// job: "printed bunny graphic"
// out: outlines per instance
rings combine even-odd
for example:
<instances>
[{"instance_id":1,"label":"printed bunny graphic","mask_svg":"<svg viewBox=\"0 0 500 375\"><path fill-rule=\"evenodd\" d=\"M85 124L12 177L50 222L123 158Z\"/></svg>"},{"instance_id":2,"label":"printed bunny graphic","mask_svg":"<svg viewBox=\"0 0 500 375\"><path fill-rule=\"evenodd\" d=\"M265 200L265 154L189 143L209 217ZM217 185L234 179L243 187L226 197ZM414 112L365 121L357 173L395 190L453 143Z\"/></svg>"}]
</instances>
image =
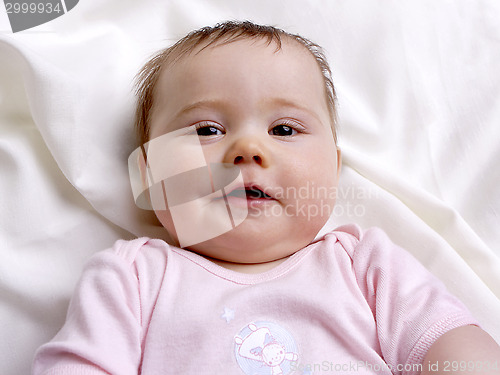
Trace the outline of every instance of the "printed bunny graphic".
<instances>
[{"instance_id":1,"label":"printed bunny graphic","mask_svg":"<svg viewBox=\"0 0 500 375\"><path fill-rule=\"evenodd\" d=\"M282 365L286 360L291 361L296 361L299 356L295 353L287 350L284 344L275 339L269 327L263 326L259 328L255 324L251 323L246 327L251 331L245 337L235 336L235 342L237 346L237 352L239 356L260 362L271 370L271 375L282 375L283 373ZM269 373L267 370L265 373Z\"/></svg>"}]
</instances>

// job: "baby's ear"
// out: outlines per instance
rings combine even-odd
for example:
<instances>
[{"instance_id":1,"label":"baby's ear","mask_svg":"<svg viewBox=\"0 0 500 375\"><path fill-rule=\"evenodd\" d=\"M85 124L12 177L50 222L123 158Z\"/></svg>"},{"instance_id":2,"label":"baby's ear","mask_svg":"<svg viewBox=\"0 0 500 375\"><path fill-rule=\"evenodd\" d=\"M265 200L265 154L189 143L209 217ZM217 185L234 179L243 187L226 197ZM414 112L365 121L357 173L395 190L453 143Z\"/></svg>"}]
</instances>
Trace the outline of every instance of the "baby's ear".
<instances>
[{"instance_id":1,"label":"baby's ear","mask_svg":"<svg viewBox=\"0 0 500 375\"><path fill-rule=\"evenodd\" d=\"M340 176L340 174L342 166L342 156L341 149L337 146L337 180Z\"/></svg>"},{"instance_id":2,"label":"baby's ear","mask_svg":"<svg viewBox=\"0 0 500 375\"><path fill-rule=\"evenodd\" d=\"M139 208L148 210L152 209L152 206L149 191L150 185L149 187L148 169L144 151L142 147L139 147L131 154L128 161L129 171L129 176L133 194L135 203Z\"/></svg>"},{"instance_id":3,"label":"baby's ear","mask_svg":"<svg viewBox=\"0 0 500 375\"><path fill-rule=\"evenodd\" d=\"M147 162L145 158L145 154L144 152L140 152L137 154L137 158L136 162L139 169L140 176L143 190L146 190L149 186L147 180L148 182L147 171ZM142 147L141 148L143 151Z\"/></svg>"}]
</instances>

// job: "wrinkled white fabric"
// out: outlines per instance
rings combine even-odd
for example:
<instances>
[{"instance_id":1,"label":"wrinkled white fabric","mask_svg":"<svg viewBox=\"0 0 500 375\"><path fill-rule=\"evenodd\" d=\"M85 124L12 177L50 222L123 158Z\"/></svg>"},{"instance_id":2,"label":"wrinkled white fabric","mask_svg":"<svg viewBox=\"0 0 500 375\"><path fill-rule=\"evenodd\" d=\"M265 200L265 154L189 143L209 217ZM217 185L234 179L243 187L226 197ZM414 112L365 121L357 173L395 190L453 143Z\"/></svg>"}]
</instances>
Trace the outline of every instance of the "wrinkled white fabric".
<instances>
[{"instance_id":1,"label":"wrinkled white fabric","mask_svg":"<svg viewBox=\"0 0 500 375\"><path fill-rule=\"evenodd\" d=\"M133 206L125 161L135 146L132 129L133 102L132 83L136 72L150 55L193 29L228 19L246 19L275 25L302 34L325 47L331 64L339 101L340 128L339 137L344 159L340 193L333 225L355 221L363 227L381 226L397 244L407 249L461 298L485 328L500 342L500 233L498 229L500 206L499 180L500 128L500 78L497 67L500 56L500 26L494 16L500 12L500 4L493 0L450 2L443 1L371 2L359 0L307 1L221 1L182 0L128 2L108 0L97 2L81 0L68 14L32 29L12 34L4 8L0 8L0 319L2 323L0 347L0 373L8 375L27 373L35 348L52 337L62 325L69 298L85 261L95 252L108 247L117 239L138 236L160 236L151 214Z\"/></svg>"}]
</instances>

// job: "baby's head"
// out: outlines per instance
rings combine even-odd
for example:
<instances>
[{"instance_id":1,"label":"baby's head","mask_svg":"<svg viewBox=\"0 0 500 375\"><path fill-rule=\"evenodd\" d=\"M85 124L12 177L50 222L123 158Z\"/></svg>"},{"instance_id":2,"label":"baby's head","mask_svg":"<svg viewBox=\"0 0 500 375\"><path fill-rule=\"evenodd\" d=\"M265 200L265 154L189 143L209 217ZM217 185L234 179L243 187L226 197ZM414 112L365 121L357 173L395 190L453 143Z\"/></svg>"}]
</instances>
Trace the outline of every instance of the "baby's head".
<instances>
[{"instance_id":1,"label":"baby's head","mask_svg":"<svg viewBox=\"0 0 500 375\"><path fill-rule=\"evenodd\" d=\"M238 167L243 182L225 190L223 197L234 229L199 243L187 247L191 250L211 258L234 263L261 263L280 259L292 254L312 241L332 213L335 202L337 181L340 168L340 153L336 145L336 119L335 94L329 67L320 47L306 39L269 26L262 26L247 22L227 22L192 32L171 47L160 52L145 65L138 76L138 102L136 124L140 143L144 144L166 134L176 134L183 129L195 129L194 135L201 146L203 157L208 165L221 165ZM174 238L178 238L172 209L155 209L158 219ZM230 209L237 210L244 209L246 218L236 227ZM208 214L206 226L213 225ZM210 202L223 201L214 197Z\"/></svg>"}]
</instances>

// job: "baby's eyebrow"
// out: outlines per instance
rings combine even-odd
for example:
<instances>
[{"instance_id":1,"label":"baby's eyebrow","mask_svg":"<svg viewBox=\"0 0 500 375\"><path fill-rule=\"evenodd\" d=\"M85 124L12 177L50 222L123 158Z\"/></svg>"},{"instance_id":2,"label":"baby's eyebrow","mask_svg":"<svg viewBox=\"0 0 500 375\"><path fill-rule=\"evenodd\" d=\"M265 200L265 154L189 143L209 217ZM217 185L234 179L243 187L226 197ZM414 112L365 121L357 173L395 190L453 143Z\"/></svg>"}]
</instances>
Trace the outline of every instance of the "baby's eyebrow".
<instances>
[{"instance_id":1,"label":"baby's eyebrow","mask_svg":"<svg viewBox=\"0 0 500 375\"><path fill-rule=\"evenodd\" d=\"M182 108L175 114L174 118L176 119L185 115L192 111L193 111L197 109L221 109L228 105L223 102L224 101L216 100L202 100L195 102L186 106Z\"/></svg>"},{"instance_id":2,"label":"baby's eyebrow","mask_svg":"<svg viewBox=\"0 0 500 375\"><path fill-rule=\"evenodd\" d=\"M265 100L265 105L272 107L278 106L279 107L287 107L295 109L297 109L308 114L316 119L321 122L320 118L314 111L309 108L304 106L297 102L296 101L281 97L273 97L275 98L270 98Z\"/></svg>"}]
</instances>

